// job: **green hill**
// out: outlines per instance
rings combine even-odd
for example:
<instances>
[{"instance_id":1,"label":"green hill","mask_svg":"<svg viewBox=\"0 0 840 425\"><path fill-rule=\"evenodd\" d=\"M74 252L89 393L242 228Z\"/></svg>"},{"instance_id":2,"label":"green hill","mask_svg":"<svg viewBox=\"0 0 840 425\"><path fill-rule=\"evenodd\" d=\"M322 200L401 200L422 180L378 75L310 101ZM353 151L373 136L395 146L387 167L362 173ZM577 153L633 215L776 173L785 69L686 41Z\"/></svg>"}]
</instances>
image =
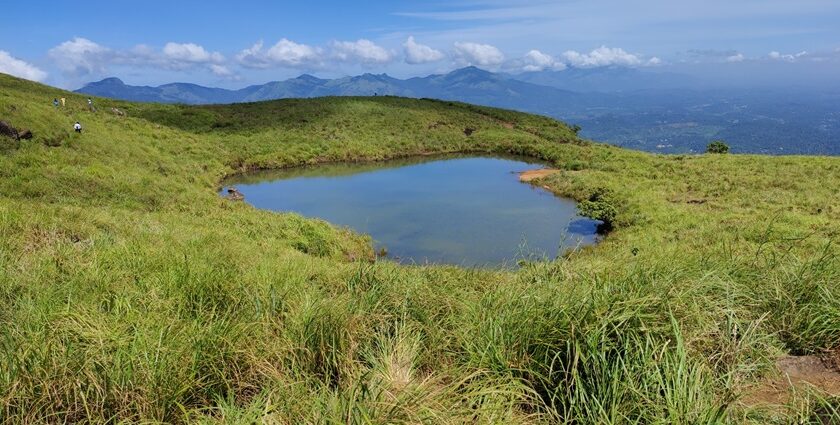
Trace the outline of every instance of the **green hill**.
<instances>
[{"instance_id":1,"label":"green hill","mask_svg":"<svg viewBox=\"0 0 840 425\"><path fill-rule=\"evenodd\" d=\"M384 97L290 100L220 106L157 105L93 99L98 112L89 112L82 96L0 75L0 119L34 133L32 140L0 140L0 422L10 422L405 423L682 423L819 421L837 414L837 399L807 389L785 397L782 407L756 401L756 387L773 377L776 356L813 354L840 349L840 260L835 242L840 228L840 158L729 155L655 156L580 140L564 124L542 117L457 103ZM521 153L549 161L562 171L539 182L557 193L584 201L591 213L609 214L614 228L600 245L550 262L525 264L516 272L428 266L410 267L373 259L368 239L318 220L260 210L216 196L223 176L250 169L284 167L322 162L371 160L449 152ZM66 97L67 107L53 108L54 97ZM71 132L77 119L85 127L82 135Z\"/></svg>"}]
</instances>

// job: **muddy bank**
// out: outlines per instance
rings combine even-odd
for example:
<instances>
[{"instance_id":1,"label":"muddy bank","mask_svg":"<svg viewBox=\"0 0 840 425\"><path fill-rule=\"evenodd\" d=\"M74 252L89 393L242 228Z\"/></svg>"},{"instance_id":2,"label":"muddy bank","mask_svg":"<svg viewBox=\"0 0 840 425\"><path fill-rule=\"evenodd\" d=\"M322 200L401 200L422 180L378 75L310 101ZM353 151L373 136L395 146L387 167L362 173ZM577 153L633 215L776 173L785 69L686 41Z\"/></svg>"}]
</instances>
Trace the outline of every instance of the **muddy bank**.
<instances>
[{"instance_id":1,"label":"muddy bank","mask_svg":"<svg viewBox=\"0 0 840 425\"><path fill-rule=\"evenodd\" d=\"M530 170L519 173L519 180L522 182L530 182L534 180L542 178L556 173L560 171L555 169L538 169L536 170Z\"/></svg>"}]
</instances>

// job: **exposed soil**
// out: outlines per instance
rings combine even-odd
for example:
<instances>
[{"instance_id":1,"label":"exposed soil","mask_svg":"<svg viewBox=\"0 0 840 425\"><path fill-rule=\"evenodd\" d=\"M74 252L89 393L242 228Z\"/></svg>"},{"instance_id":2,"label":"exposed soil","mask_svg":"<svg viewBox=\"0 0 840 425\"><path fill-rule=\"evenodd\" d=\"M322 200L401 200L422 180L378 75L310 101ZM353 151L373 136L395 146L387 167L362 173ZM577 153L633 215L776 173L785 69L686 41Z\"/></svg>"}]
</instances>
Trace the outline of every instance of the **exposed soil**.
<instances>
[{"instance_id":1,"label":"exposed soil","mask_svg":"<svg viewBox=\"0 0 840 425\"><path fill-rule=\"evenodd\" d=\"M840 349L819 355L797 356L784 356L776 360L778 373L755 386L742 400L745 405L752 406L762 406L781 405L786 403L791 399L794 390L803 390L809 387L833 396L840 396Z\"/></svg>"},{"instance_id":2,"label":"exposed soil","mask_svg":"<svg viewBox=\"0 0 840 425\"><path fill-rule=\"evenodd\" d=\"M537 179L542 178L560 171L555 169L540 169L536 170L532 170L526 171L519 173L519 177L520 181L525 182L530 182Z\"/></svg>"}]
</instances>

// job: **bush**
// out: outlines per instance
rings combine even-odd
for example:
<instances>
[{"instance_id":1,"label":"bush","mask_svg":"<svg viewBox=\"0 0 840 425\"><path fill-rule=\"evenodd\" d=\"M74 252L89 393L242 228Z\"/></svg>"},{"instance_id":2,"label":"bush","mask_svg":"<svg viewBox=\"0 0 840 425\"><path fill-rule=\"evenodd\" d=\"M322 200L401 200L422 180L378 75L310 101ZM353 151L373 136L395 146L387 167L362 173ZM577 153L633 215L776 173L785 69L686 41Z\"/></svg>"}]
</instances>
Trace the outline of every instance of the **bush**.
<instances>
[{"instance_id":1,"label":"bush","mask_svg":"<svg viewBox=\"0 0 840 425\"><path fill-rule=\"evenodd\" d=\"M598 227L598 233L606 233L613 229L618 212L617 203L613 194L609 189L603 188L597 188L588 199L578 204L578 209L580 214L593 219L603 221Z\"/></svg>"},{"instance_id":2,"label":"bush","mask_svg":"<svg viewBox=\"0 0 840 425\"><path fill-rule=\"evenodd\" d=\"M728 153L730 148L723 140L717 140L710 143L707 147L707 153L724 154Z\"/></svg>"}]
</instances>

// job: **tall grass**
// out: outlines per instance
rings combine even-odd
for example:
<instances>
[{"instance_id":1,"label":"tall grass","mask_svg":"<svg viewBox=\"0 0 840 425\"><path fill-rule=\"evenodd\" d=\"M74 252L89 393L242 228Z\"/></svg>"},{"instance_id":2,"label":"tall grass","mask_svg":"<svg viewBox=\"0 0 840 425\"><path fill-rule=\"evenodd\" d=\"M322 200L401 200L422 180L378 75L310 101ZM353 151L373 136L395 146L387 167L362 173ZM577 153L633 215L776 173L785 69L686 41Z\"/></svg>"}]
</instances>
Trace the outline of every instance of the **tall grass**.
<instances>
[{"instance_id":1,"label":"tall grass","mask_svg":"<svg viewBox=\"0 0 840 425\"><path fill-rule=\"evenodd\" d=\"M565 125L546 118L454 103L390 98L335 98L202 107L139 104L97 99L100 113L86 113L82 97L0 75L0 115L16 126L32 128L35 138L0 152L0 421L14 423L71 422L108 423L664 423L802 423L837 420L837 399L818 392L797 393L787 407L745 406L741 399L772 370L777 355L817 353L840 346L840 267L835 239L840 231L840 161L835 158L738 156L653 156L578 140ZM293 214L274 214L218 198L215 190L224 176L244 170L323 162L380 159L441 152L503 152L531 155L551 162L562 171L540 182L559 194L583 200L608 190L615 212L614 229L601 244L546 262L525 262L517 272L438 266L407 267L374 258L368 238ZM86 133L69 135L57 146L49 140L78 117ZM49 102L60 93L69 107L56 111ZM110 105L129 113L126 118L107 113Z\"/></svg>"}]
</instances>

